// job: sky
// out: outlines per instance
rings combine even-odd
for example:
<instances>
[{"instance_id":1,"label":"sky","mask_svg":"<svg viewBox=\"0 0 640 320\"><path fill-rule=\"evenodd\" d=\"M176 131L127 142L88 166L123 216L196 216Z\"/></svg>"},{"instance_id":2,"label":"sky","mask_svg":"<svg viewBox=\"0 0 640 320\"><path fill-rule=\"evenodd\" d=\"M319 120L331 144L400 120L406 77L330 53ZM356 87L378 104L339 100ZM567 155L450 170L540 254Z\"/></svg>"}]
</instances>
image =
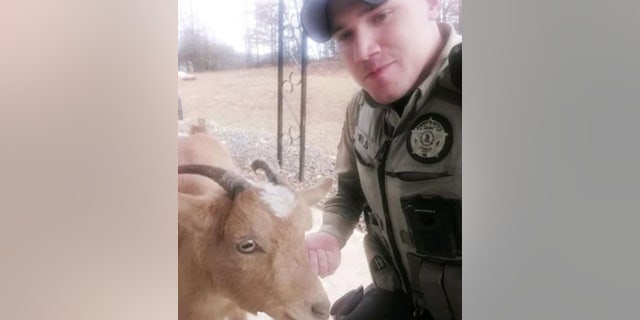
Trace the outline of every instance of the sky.
<instances>
[{"instance_id":1,"label":"sky","mask_svg":"<svg viewBox=\"0 0 640 320\"><path fill-rule=\"evenodd\" d=\"M255 0L181 0L178 5L186 6L191 5L194 13L200 20L216 38L216 42L223 42L233 47L237 52L245 52L245 44L244 40L246 27L246 22L244 16L245 4L248 9L253 7Z\"/></svg>"},{"instance_id":2,"label":"sky","mask_svg":"<svg viewBox=\"0 0 640 320\"><path fill-rule=\"evenodd\" d=\"M206 26L209 32L214 35L217 43L224 43L233 47L236 51L241 53L245 52L245 33L247 29L247 24L252 25L252 20L245 21L245 8L251 14L257 0L180 0L178 6L191 6L196 17L202 24ZM313 56L317 49L315 42L308 40L309 55ZM188 8L181 8L181 10L188 10ZM298 0L301 5L303 0Z\"/></svg>"}]
</instances>

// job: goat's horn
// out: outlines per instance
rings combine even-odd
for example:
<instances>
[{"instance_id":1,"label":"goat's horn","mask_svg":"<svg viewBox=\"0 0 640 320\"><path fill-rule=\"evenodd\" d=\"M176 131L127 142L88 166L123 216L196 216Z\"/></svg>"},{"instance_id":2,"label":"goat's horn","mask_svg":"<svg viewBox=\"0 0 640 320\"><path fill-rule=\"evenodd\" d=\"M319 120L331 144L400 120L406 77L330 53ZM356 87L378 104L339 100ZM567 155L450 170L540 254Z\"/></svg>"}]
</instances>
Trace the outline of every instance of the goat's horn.
<instances>
[{"instance_id":1,"label":"goat's horn","mask_svg":"<svg viewBox=\"0 0 640 320\"><path fill-rule=\"evenodd\" d=\"M250 187L251 186L245 179L238 175L221 168L205 165L191 164L189 165L182 165L178 166L178 174L196 174L208 177L215 181L224 189L225 189L232 199L240 192Z\"/></svg>"},{"instance_id":2,"label":"goat's horn","mask_svg":"<svg viewBox=\"0 0 640 320\"><path fill-rule=\"evenodd\" d=\"M262 160L256 160L252 162L251 167L254 171L254 172L260 169L264 172L270 182L277 185L281 185L293 189L290 183L280 175L276 174L266 162Z\"/></svg>"}]
</instances>

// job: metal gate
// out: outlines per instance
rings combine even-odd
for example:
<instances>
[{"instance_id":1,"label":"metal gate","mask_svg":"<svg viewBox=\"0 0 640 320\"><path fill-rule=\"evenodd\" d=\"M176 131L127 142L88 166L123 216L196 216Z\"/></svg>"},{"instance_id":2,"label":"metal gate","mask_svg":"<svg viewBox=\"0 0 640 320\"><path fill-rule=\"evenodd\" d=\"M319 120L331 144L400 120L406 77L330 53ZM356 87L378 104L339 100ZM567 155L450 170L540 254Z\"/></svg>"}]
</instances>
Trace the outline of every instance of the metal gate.
<instances>
[{"instance_id":1,"label":"metal gate","mask_svg":"<svg viewBox=\"0 0 640 320\"><path fill-rule=\"evenodd\" d=\"M305 160L306 118L307 64L307 38L302 30L299 18L299 14L303 0L279 0L278 13L278 70L277 151L278 164L283 167L283 154L286 137L288 147L295 147L295 140L298 140L299 161L298 180L302 182L304 178ZM286 134L284 129L286 125Z\"/></svg>"}]
</instances>

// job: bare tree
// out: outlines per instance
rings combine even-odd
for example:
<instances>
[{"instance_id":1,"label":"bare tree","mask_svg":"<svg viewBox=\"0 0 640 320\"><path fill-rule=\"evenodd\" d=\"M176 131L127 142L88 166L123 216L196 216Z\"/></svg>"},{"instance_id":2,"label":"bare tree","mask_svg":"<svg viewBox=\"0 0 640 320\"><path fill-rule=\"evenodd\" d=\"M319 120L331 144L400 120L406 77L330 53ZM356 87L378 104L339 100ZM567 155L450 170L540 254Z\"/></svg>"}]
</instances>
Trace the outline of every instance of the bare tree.
<instances>
[{"instance_id":1,"label":"bare tree","mask_svg":"<svg viewBox=\"0 0 640 320\"><path fill-rule=\"evenodd\" d=\"M457 32L461 34L462 30L461 29L461 18L462 4L462 0L442 0L441 11L439 21L444 22L448 22L454 27Z\"/></svg>"},{"instance_id":2,"label":"bare tree","mask_svg":"<svg viewBox=\"0 0 640 320\"><path fill-rule=\"evenodd\" d=\"M268 56L267 62L271 64L275 64L277 58L278 38L278 0L256 0L253 13L254 25L247 31L247 41L252 49L256 54L256 59L259 64L264 60L261 56L261 49L266 49Z\"/></svg>"},{"instance_id":3,"label":"bare tree","mask_svg":"<svg viewBox=\"0 0 640 320\"><path fill-rule=\"evenodd\" d=\"M178 7L179 14L178 25L178 68L191 72L207 71L230 67L235 67L239 65L240 60L239 55L230 46L216 43L215 32L206 28L202 22L198 19L194 13L192 2L188 0L179 0Z\"/></svg>"}]
</instances>

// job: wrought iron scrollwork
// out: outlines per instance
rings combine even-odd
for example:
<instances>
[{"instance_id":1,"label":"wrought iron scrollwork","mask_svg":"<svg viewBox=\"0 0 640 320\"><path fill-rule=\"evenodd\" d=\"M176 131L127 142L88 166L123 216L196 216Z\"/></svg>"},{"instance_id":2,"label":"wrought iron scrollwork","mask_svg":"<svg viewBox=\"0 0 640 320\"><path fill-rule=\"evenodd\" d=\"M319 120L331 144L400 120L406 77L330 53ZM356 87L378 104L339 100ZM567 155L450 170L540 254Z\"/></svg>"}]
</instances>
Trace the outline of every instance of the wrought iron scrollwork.
<instances>
[{"instance_id":1,"label":"wrought iron scrollwork","mask_svg":"<svg viewBox=\"0 0 640 320\"><path fill-rule=\"evenodd\" d=\"M302 0L279 0L278 29L278 122L277 145L277 156L279 165L283 167L283 140L285 136L283 128L287 122L287 130L288 146L293 147L296 140L298 140L299 163L298 180L302 181L303 177L305 157L306 105L306 78L307 56L307 39L302 30L299 18L299 12ZM300 92L299 103L294 102L297 88ZM284 68L290 71L285 79ZM285 109L288 116L284 117Z\"/></svg>"}]
</instances>

